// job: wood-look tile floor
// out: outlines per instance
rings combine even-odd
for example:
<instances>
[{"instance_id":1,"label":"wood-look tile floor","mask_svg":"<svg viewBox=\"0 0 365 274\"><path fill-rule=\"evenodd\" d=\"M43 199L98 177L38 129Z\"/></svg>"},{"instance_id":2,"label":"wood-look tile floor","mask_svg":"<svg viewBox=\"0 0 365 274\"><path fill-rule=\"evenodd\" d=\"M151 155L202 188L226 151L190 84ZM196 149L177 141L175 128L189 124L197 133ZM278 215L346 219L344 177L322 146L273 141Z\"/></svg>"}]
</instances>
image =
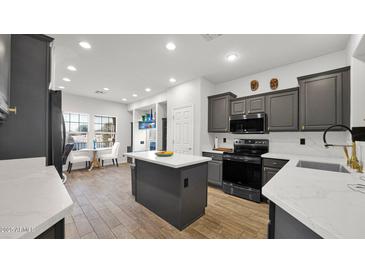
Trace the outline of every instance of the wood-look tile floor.
<instances>
[{"instance_id":1,"label":"wood-look tile floor","mask_svg":"<svg viewBox=\"0 0 365 274\"><path fill-rule=\"evenodd\" d=\"M214 187L208 187L208 205L205 215L184 230L180 231L135 201L131 193L130 170L128 163L118 167L112 166L94 170L90 172L86 170L76 170L69 174L65 185L75 204L71 215L66 217L65 224L66 238L84 238L88 239L101 238L105 239L114 238L148 238L156 238L160 239L167 238L199 239L212 238L216 239L261 238L267 238L268 205L263 203L259 204L232 196L226 194Z\"/></svg>"}]
</instances>

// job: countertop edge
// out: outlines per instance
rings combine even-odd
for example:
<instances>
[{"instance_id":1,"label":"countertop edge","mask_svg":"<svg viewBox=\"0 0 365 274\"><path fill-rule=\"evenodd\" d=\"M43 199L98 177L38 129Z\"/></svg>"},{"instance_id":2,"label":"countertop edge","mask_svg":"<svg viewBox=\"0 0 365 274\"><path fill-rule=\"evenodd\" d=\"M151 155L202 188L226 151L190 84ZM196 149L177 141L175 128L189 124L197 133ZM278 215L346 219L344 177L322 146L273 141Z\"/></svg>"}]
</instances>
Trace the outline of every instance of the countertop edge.
<instances>
[{"instance_id":1,"label":"countertop edge","mask_svg":"<svg viewBox=\"0 0 365 274\"><path fill-rule=\"evenodd\" d=\"M50 228L58 222L63 219L68 215L72 213L73 203L67 207L41 224L39 225L31 231L21 235L18 239L34 239Z\"/></svg>"},{"instance_id":2,"label":"countertop edge","mask_svg":"<svg viewBox=\"0 0 365 274\"><path fill-rule=\"evenodd\" d=\"M161 162L143 157L139 156L134 156L126 154L125 155L136 159L139 160L160 165L165 166L172 168L177 168L175 169L181 168L198 164L208 162L212 160L210 157L204 157L208 159L197 160L190 162L186 164L174 165L166 163Z\"/></svg>"}]
</instances>

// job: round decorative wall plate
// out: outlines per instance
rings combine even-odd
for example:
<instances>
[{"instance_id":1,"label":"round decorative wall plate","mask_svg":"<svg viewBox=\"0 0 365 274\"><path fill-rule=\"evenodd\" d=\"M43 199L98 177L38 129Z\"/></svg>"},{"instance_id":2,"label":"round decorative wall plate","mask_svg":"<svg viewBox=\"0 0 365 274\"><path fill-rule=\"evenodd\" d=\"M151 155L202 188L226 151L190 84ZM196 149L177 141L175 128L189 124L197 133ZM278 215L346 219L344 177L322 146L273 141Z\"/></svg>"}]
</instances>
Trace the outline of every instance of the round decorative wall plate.
<instances>
[{"instance_id":1,"label":"round decorative wall plate","mask_svg":"<svg viewBox=\"0 0 365 274\"><path fill-rule=\"evenodd\" d=\"M276 90L278 87L278 85L279 83L277 78L272 78L270 81L270 86L272 90Z\"/></svg>"},{"instance_id":2,"label":"round decorative wall plate","mask_svg":"<svg viewBox=\"0 0 365 274\"><path fill-rule=\"evenodd\" d=\"M256 80L252 80L250 84L251 84L251 89L252 91L256 91L259 87L259 82Z\"/></svg>"}]
</instances>

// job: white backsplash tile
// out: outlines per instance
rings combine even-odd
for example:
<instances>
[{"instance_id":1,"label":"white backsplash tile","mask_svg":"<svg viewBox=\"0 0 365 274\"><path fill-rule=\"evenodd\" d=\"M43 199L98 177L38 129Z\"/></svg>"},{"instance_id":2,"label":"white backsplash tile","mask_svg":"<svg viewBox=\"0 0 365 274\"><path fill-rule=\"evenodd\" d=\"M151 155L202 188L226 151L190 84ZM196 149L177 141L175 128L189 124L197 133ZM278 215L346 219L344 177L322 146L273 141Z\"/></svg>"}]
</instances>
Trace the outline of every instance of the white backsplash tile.
<instances>
[{"instance_id":1,"label":"white backsplash tile","mask_svg":"<svg viewBox=\"0 0 365 274\"><path fill-rule=\"evenodd\" d=\"M213 148L214 142L214 138L218 137L220 147L225 147L232 148L234 139L269 139L269 151L275 153L287 153L308 155L330 157L344 157L343 149L335 147L325 148L323 144L323 132L275 132L267 134L261 134L251 135L220 133L210 133L209 145L208 145L202 149L209 149ZM327 135L327 142L333 144L350 144L351 142L350 134L347 132L329 132ZM300 145L300 138L305 138L306 144L304 145ZM359 146L359 150L362 149L362 153L364 156L365 148L364 141L363 146ZM226 138L226 143L223 143L223 138ZM362 159L365 159L363 156Z\"/></svg>"}]
</instances>

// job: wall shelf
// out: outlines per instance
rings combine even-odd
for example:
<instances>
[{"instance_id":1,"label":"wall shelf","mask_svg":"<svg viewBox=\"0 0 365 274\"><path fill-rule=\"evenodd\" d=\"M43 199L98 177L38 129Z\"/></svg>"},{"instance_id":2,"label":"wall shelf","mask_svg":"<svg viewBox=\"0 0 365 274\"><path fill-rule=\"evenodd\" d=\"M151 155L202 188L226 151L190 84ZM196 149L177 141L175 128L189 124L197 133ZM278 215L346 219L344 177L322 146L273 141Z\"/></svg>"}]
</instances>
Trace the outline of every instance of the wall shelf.
<instances>
[{"instance_id":1,"label":"wall shelf","mask_svg":"<svg viewBox=\"0 0 365 274\"><path fill-rule=\"evenodd\" d=\"M156 127L156 121L154 120L150 120L152 121L139 121L138 124L138 128L141 129L155 129Z\"/></svg>"}]
</instances>

